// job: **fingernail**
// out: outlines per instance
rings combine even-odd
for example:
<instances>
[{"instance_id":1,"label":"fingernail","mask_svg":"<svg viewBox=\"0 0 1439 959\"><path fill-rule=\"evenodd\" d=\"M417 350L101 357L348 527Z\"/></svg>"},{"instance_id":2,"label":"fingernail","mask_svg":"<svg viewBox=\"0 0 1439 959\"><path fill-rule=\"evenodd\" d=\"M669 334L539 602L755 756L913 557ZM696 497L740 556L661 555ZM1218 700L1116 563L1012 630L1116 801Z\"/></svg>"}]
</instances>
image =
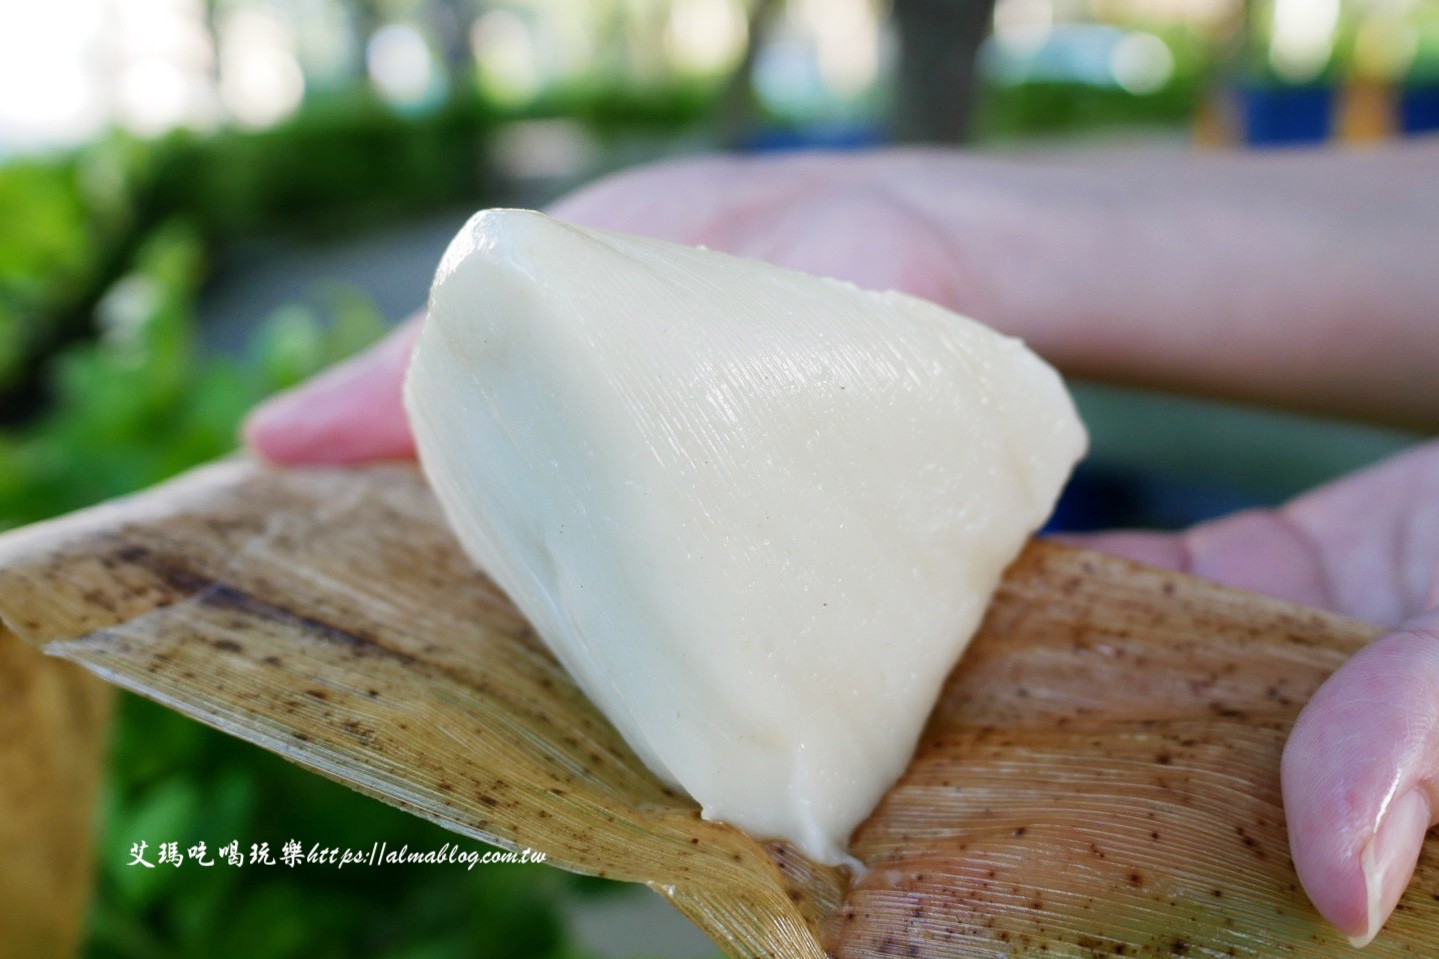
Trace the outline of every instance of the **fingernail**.
<instances>
[{"instance_id":1,"label":"fingernail","mask_svg":"<svg viewBox=\"0 0 1439 959\"><path fill-rule=\"evenodd\" d=\"M1371 840L1360 855L1367 895L1367 924L1363 934L1350 937L1350 943L1358 949L1372 942L1392 912L1412 876L1424 838L1432 819L1427 797L1419 789L1411 789L1391 802Z\"/></svg>"}]
</instances>

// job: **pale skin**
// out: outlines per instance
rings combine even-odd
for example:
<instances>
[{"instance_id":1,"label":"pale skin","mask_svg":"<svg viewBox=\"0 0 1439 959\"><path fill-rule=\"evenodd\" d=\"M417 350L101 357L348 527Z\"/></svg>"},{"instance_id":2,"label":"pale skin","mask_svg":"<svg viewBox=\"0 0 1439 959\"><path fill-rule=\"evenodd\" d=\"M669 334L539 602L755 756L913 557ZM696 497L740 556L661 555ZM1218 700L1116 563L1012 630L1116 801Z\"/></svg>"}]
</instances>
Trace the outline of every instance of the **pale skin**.
<instances>
[{"instance_id":1,"label":"pale skin","mask_svg":"<svg viewBox=\"0 0 1439 959\"><path fill-rule=\"evenodd\" d=\"M593 225L710 246L878 288L899 288L940 302L1017 335L1070 374L1432 429L1439 427L1439 140L1371 152L1194 156L1137 152L1006 159L943 151L889 151L841 156L694 160L646 168L610 178L558 202L551 213ZM1409 880L1425 833L1439 818L1439 443L1431 442L1274 509L1248 511L1177 534L1114 532L1086 539L1087 545L1372 621L1387 631L1333 675L1305 707L1283 753L1282 776L1291 847L1300 879L1319 912L1359 945L1375 937ZM246 424L246 441L262 455L281 464L344 463L411 457L414 449L400 403L400 387L418 317L368 353L259 408Z\"/></svg>"}]
</instances>

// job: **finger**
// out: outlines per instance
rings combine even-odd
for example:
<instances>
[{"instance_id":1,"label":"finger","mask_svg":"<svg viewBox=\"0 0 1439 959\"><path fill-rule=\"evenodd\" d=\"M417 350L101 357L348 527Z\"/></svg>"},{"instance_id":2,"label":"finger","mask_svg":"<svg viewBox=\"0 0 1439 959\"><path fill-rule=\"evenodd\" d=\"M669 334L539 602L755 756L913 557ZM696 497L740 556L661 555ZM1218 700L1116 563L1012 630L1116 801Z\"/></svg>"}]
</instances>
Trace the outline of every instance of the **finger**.
<instances>
[{"instance_id":1,"label":"finger","mask_svg":"<svg viewBox=\"0 0 1439 959\"><path fill-rule=\"evenodd\" d=\"M1431 610L1357 653L1322 686L1302 712L1287 743L1282 762L1283 795L1294 863L1305 889L1320 912L1359 946L1371 941L1391 913L1412 874L1426 832L1439 812L1439 610Z\"/></svg>"},{"instance_id":2,"label":"finger","mask_svg":"<svg viewBox=\"0 0 1439 959\"><path fill-rule=\"evenodd\" d=\"M740 161L730 157L699 157L628 169L603 178L555 201L546 211L555 217L585 225L686 243L712 242L705 228L718 219L733 217L746 201L746 193L764 190L765 177L740 177ZM685 202L677 205L672 199L685 196Z\"/></svg>"},{"instance_id":3,"label":"finger","mask_svg":"<svg viewBox=\"0 0 1439 959\"><path fill-rule=\"evenodd\" d=\"M1331 598L1323 562L1311 538L1291 521L1284 510L1249 510L1194 527L1183 534L1125 531L1066 537L1070 542L1153 565L1175 569L1239 588L1251 590L1298 603L1330 608Z\"/></svg>"},{"instance_id":4,"label":"finger","mask_svg":"<svg viewBox=\"0 0 1439 959\"><path fill-rule=\"evenodd\" d=\"M413 458L414 445L402 402L403 381L421 319L416 316L367 351L263 403L251 412L242 429L243 441L264 459L281 465L342 464L376 460Z\"/></svg>"}]
</instances>

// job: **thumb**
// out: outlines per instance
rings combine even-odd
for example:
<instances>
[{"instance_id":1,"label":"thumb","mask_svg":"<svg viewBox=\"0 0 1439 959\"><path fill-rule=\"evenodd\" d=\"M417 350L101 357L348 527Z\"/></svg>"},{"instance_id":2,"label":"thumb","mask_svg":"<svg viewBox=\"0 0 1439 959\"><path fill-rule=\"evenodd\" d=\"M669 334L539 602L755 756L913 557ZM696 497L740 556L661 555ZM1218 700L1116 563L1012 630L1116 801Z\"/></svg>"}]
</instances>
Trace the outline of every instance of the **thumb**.
<instances>
[{"instance_id":1,"label":"thumb","mask_svg":"<svg viewBox=\"0 0 1439 959\"><path fill-rule=\"evenodd\" d=\"M1303 710L1286 745L1282 766L1283 793L1292 853L1301 882L1319 911L1359 945L1368 944L1388 919L1412 875L1426 833L1439 812L1439 609L1430 609L1361 650L1327 680Z\"/></svg>"}]
</instances>

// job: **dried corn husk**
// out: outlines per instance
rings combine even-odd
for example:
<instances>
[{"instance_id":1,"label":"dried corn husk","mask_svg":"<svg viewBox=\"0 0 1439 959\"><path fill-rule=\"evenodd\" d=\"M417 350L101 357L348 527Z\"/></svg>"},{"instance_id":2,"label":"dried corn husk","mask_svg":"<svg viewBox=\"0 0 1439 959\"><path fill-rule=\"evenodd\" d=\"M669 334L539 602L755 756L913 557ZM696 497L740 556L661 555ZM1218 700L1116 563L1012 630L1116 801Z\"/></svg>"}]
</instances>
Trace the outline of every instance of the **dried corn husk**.
<instances>
[{"instance_id":1,"label":"dried corn husk","mask_svg":"<svg viewBox=\"0 0 1439 959\"><path fill-rule=\"evenodd\" d=\"M0 627L0 858L0 957L62 957L74 954L79 944L92 878L91 828L114 690L72 663L45 656L21 642L7 630Z\"/></svg>"},{"instance_id":2,"label":"dried corn husk","mask_svg":"<svg viewBox=\"0 0 1439 959\"><path fill-rule=\"evenodd\" d=\"M1276 770L1283 740L1301 702L1373 629L1352 621L1055 544L1034 543L1010 570L978 637L949 682L911 767L853 839L852 851L871 868L852 888L843 872L811 864L791 849L700 818L694 805L653 778L573 685L507 602L460 554L419 474L409 466L278 471L235 460L207 467L140 496L0 537L0 617L22 638L111 680L472 838L543 851L560 866L646 884L663 893L734 956L1344 956L1352 950L1304 900L1288 857ZM1438 869L1430 845L1402 908L1369 953L1379 956L1431 955L1439 937Z\"/></svg>"}]
</instances>

